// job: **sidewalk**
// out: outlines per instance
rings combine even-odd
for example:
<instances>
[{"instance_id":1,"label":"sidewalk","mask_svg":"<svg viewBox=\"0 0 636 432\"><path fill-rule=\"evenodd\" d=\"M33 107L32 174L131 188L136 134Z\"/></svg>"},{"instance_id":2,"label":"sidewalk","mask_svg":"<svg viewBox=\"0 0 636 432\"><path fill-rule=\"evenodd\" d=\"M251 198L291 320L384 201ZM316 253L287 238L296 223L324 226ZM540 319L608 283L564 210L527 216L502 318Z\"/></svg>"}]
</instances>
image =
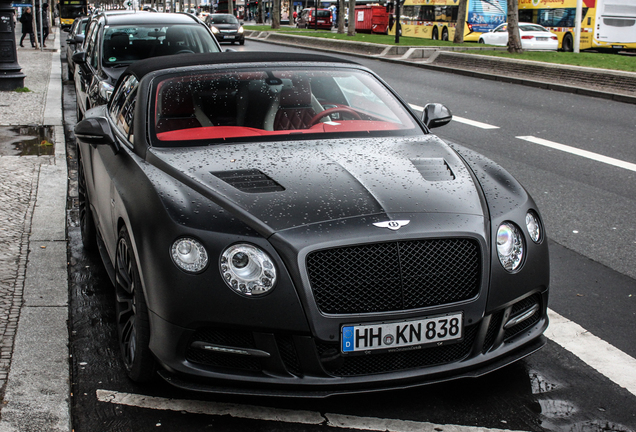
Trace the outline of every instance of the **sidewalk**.
<instances>
[{"instance_id":1,"label":"sidewalk","mask_svg":"<svg viewBox=\"0 0 636 432\"><path fill-rule=\"evenodd\" d=\"M24 85L32 91L28 93L0 92L0 126L17 125L49 125L53 127L55 152L53 156L0 156L0 220L3 234L0 238L3 247L0 256L0 333L1 337L0 366L0 382L3 401L0 413L0 432L29 431L71 431L68 332L68 287L66 237L66 206L67 174L65 144L62 116L62 75L59 48L59 28L53 27L45 51L18 47L18 62L26 76Z\"/></svg>"}]
</instances>

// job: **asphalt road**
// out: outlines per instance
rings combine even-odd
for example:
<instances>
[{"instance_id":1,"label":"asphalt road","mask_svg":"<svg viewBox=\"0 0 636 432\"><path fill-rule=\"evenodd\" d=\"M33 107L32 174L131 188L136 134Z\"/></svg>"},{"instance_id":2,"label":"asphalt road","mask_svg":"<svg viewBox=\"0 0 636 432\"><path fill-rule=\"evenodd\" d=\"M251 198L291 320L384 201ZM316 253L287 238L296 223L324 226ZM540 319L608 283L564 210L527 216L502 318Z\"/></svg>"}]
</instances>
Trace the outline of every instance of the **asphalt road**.
<instances>
[{"instance_id":1,"label":"asphalt road","mask_svg":"<svg viewBox=\"0 0 636 432\"><path fill-rule=\"evenodd\" d=\"M309 431L370 429L375 430L416 430L473 432L480 428L533 431L636 431L636 396L551 340L542 350L527 359L482 378L404 391L311 401L207 396L177 391L161 382L152 387L138 387L123 377L113 323L114 293L98 257L85 255L81 245L73 201L69 206L69 260L71 268L71 335L73 399L73 426L75 431L196 431L200 430ZM633 106L572 95L428 71L407 66L357 59L380 74L410 103L420 107L431 101L447 104L459 120L435 131L443 138L480 151L512 172L538 201L550 239L552 274L550 308L632 357L636 357L636 234L633 222L636 186L635 171L547 147L518 137L536 137L636 164L636 152L633 147L636 112ZM65 82L64 107L70 161L71 197L74 184L72 130L74 123L74 96L71 82ZM290 51L295 49L248 41L244 47L233 49ZM466 119L481 122L482 126L466 123ZM484 124L497 127L484 130Z\"/></svg>"}]
</instances>

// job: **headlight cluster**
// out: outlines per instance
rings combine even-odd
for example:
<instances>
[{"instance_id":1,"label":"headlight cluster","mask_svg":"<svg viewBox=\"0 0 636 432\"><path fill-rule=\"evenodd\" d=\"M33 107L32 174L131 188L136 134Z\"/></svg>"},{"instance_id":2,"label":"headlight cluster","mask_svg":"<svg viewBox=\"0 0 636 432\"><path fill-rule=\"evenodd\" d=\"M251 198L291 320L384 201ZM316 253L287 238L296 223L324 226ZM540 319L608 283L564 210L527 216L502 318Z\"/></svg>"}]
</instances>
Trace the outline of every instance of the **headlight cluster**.
<instances>
[{"instance_id":1,"label":"headlight cluster","mask_svg":"<svg viewBox=\"0 0 636 432\"><path fill-rule=\"evenodd\" d=\"M218 34L219 32L218 28L214 26L211 26L210 28L213 34Z\"/></svg>"},{"instance_id":2,"label":"headlight cluster","mask_svg":"<svg viewBox=\"0 0 636 432\"><path fill-rule=\"evenodd\" d=\"M239 35L240 34L244 33L244 29L241 25L238 30Z\"/></svg>"},{"instance_id":3,"label":"headlight cluster","mask_svg":"<svg viewBox=\"0 0 636 432\"><path fill-rule=\"evenodd\" d=\"M222 253L220 260L220 268L222 276L225 282L231 289L240 294L249 296L266 294L275 287L277 279L277 272L272 260L267 253L253 245L244 243L230 246ZM184 237L176 240L171 247L171 256L175 264L181 269L189 273L201 273L208 265L208 253L200 242L192 238Z\"/></svg>"},{"instance_id":4,"label":"headlight cluster","mask_svg":"<svg viewBox=\"0 0 636 432\"><path fill-rule=\"evenodd\" d=\"M261 295L267 293L275 286L277 278L277 273L272 260L264 251L250 244L236 244L226 249L221 256L221 271L224 280L229 287L238 293L249 296L254 295Z\"/></svg>"},{"instance_id":5,"label":"headlight cluster","mask_svg":"<svg viewBox=\"0 0 636 432\"><path fill-rule=\"evenodd\" d=\"M197 273L203 270L207 266L208 260L208 256L206 251L202 244L196 240L191 238L181 238L173 243L171 250L171 255L174 262L178 267L187 272L193 273Z\"/></svg>"},{"instance_id":6,"label":"headlight cluster","mask_svg":"<svg viewBox=\"0 0 636 432\"><path fill-rule=\"evenodd\" d=\"M497 231L496 240L497 255L501 264L507 271L512 272L519 270L523 263L526 249L525 238L520 228L514 223L508 221L500 224ZM543 235L541 225L538 216L534 211L528 211L525 218L526 227L529 238L535 243L540 243L543 239Z\"/></svg>"}]
</instances>

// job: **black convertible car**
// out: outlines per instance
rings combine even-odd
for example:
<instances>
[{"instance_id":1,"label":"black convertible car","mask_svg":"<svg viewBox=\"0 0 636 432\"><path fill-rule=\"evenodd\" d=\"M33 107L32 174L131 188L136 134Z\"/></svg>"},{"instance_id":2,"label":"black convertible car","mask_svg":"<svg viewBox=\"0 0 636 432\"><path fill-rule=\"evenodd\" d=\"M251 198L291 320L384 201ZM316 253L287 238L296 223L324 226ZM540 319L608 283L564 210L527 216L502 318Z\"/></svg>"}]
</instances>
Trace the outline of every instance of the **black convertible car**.
<instances>
[{"instance_id":1,"label":"black convertible car","mask_svg":"<svg viewBox=\"0 0 636 432\"><path fill-rule=\"evenodd\" d=\"M376 75L358 64L319 55L236 52L180 55L138 61L121 75L109 104L91 109L75 129L79 150L79 197L81 232L85 248L98 248L116 289L118 334L126 372L134 381L148 381L158 374L175 386L198 391L313 396L397 388L484 374L531 354L543 345L549 286L548 248L541 216L534 201L512 176L493 162L461 146L447 144L428 131L451 121L450 110L439 104L427 104L420 120L403 100Z\"/></svg>"}]
</instances>

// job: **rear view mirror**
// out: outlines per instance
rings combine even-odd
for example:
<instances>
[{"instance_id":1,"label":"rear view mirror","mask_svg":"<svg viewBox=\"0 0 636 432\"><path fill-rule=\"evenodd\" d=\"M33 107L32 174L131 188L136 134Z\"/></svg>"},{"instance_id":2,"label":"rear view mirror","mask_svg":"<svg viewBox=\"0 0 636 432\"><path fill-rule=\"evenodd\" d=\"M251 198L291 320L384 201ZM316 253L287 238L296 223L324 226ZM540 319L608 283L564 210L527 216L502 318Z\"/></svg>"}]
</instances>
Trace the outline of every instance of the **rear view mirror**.
<instances>
[{"instance_id":1,"label":"rear view mirror","mask_svg":"<svg viewBox=\"0 0 636 432\"><path fill-rule=\"evenodd\" d=\"M422 116L422 120L426 126L430 129L446 125L448 123L452 120L452 114L448 108L442 104L436 103L426 104Z\"/></svg>"},{"instance_id":2,"label":"rear view mirror","mask_svg":"<svg viewBox=\"0 0 636 432\"><path fill-rule=\"evenodd\" d=\"M119 149L109 123L105 117L91 117L78 122L75 127L74 132L77 139L82 142L93 145L111 145L115 154Z\"/></svg>"},{"instance_id":3,"label":"rear view mirror","mask_svg":"<svg viewBox=\"0 0 636 432\"><path fill-rule=\"evenodd\" d=\"M72 56L72 58L73 62L79 65L84 65L86 62L86 52L84 51L76 51Z\"/></svg>"}]
</instances>

